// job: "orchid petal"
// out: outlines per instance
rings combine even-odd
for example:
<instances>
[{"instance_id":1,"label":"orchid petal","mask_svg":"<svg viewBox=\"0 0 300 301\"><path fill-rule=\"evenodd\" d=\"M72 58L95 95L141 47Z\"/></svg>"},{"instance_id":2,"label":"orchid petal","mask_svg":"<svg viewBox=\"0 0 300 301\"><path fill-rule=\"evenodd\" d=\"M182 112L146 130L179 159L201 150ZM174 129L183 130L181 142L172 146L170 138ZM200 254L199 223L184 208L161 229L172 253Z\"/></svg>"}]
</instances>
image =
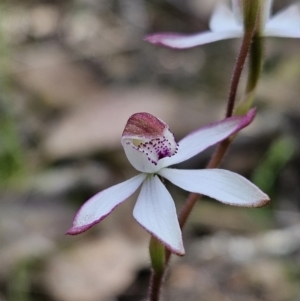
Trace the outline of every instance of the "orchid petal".
<instances>
[{"instance_id":1,"label":"orchid petal","mask_svg":"<svg viewBox=\"0 0 300 301\"><path fill-rule=\"evenodd\" d=\"M161 168L182 162L196 155L205 149L221 141L234 134L251 123L255 116L256 111L253 109L243 116L238 116L227 118L223 120L209 125L205 127L199 129L193 132L181 140L178 144L178 152L174 156L161 159L159 162L160 169Z\"/></svg>"},{"instance_id":2,"label":"orchid petal","mask_svg":"<svg viewBox=\"0 0 300 301\"><path fill-rule=\"evenodd\" d=\"M261 207L267 205L269 202L269 197L253 184L243 177L235 173L226 170L218 169L190 170L180 170L167 168L160 171L159 174L181 188L188 191L206 195L219 201L226 204L247 207Z\"/></svg>"},{"instance_id":3,"label":"orchid petal","mask_svg":"<svg viewBox=\"0 0 300 301\"><path fill-rule=\"evenodd\" d=\"M235 30L229 30L221 32L214 32L208 31L198 34L194 34L188 35L172 33L164 33L154 34L146 36L144 40L151 43L168 47L176 49L186 49L213 42L232 38L241 37L243 33L242 30L237 29Z\"/></svg>"},{"instance_id":4,"label":"orchid petal","mask_svg":"<svg viewBox=\"0 0 300 301\"><path fill-rule=\"evenodd\" d=\"M300 38L300 12L299 7L296 3L283 10L278 13L267 22L263 35L266 36L286 37L289 38Z\"/></svg>"},{"instance_id":5,"label":"orchid petal","mask_svg":"<svg viewBox=\"0 0 300 301\"><path fill-rule=\"evenodd\" d=\"M233 13L229 8L228 6L222 3L220 3L215 9L212 15L210 20L209 27L210 28L212 32L221 32L235 30L242 32L243 28L241 23L240 25L235 18L234 14Z\"/></svg>"},{"instance_id":6,"label":"orchid petal","mask_svg":"<svg viewBox=\"0 0 300 301\"><path fill-rule=\"evenodd\" d=\"M119 205L135 192L144 180L145 180L146 176L145 174L140 174L126 181L111 187L100 192L94 196L86 202L84 204L77 213L74 219L72 227L66 234L74 235L79 234L89 229L94 225L98 223L108 215Z\"/></svg>"},{"instance_id":7,"label":"orchid petal","mask_svg":"<svg viewBox=\"0 0 300 301\"><path fill-rule=\"evenodd\" d=\"M173 199L170 194L157 176L151 176L153 175L147 177L142 186L141 191L134 209L133 214L135 218L141 225L143 227L166 246L170 251L179 255L184 255L185 252L182 240L182 236L178 221L176 210Z\"/></svg>"}]
</instances>

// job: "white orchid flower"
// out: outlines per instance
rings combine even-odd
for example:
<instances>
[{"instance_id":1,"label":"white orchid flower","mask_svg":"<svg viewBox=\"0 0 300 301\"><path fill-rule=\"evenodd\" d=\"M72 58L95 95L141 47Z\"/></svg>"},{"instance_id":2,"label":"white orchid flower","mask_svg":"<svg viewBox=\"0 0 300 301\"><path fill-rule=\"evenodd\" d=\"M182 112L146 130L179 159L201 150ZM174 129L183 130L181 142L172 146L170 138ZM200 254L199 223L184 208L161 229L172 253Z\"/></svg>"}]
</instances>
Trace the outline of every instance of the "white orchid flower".
<instances>
[{"instance_id":1,"label":"white orchid flower","mask_svg":"<svg viewBox=\"0 0 300 301\"><path fill-rule=\"evenodd\" d=\"M163 33L153 34L145 37L145 40L151 43L177 49L185 49L221 40L242 37L244 32L243 25L243 18L242 11L240 8L240 0L232 0L232 9L221 2L215 9L211 17L209 24L210 30L200 33L187 35L172 33ZM299 7L296 3L290 6L271 17L271 9L273 0L262 0L261 8L260 35L264 37L269 37L300 38L300 12Z\"/></svg>"},{"instance_id":2,"label":"white orchid flower","mask_svg":"<svg viewBox=\"0 0 300 301\"><path fill-rule=\"evenodd\" d=\"M183 170L169 168L169 166L189 159L210 146L215 144L234 134L244 127L251 123L255 115L255 110L251 110L247 115L228 118L195 131L188 135L177 144L172 133L167 125L161 120L148 113L138 113L131 116L126 124L121 141L128 159L133 166L141 173L133 178L104 190L100 192L86 202L80 209L74 219L72 228L66 234L76 235L87 230L110 214L114 209L130 196L142 185L137 202L134 208L133 215L140 225L167 247L171 252L181 255L185 253L174 202L170 194L161 181L160 177L164 178L183 189L191 192L203 194L216 199L226 204L249 207L260 207L266 205L269 201L269 197L253 184L238 174L223 169Z\"/></svg>"}]
</instances>

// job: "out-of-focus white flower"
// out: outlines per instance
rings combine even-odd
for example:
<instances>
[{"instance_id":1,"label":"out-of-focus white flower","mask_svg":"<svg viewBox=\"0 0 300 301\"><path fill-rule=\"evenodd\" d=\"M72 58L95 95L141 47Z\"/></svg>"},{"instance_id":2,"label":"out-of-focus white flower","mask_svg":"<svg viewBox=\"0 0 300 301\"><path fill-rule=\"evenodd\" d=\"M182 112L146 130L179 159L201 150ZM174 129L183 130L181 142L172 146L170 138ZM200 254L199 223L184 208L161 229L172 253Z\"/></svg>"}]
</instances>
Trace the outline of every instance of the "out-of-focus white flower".
<instances>
[{"instance_id":1,"label":"out-of-focus white flower","mask_svg":"<svg viewBox=\"0 0 300 301\"><path fill-rule=\"evenodd\" d=\"M222 3L216 7L211 17L209 25L210 30L200 33L187 35L174 33L160 33L148 35L145 40L151 43L177 49L185 49L217 41L226 39L242 37L244 32L243 25L243 15L239 5L241 0L232 0L232 9ZM298 4L294 4L279 12L271 17L271 9L273 0L263 0L261 6L260 35L264 37L273 36L273 37L296 38L300 38L300 10Z\"/></svg>"}]
</instances>

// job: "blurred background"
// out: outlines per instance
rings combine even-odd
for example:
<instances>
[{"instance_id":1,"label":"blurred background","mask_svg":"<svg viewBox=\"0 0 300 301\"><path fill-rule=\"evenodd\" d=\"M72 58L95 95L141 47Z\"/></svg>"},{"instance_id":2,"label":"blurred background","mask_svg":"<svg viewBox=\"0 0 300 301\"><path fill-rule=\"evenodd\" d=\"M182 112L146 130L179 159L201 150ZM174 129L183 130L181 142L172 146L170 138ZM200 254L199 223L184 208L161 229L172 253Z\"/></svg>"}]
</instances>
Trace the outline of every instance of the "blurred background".
<instances>
[{"instance_id":1,"label":"blurred background","mask_svg":"<svg viewBox=\"0 0 300 301\"><path fill-rule=\"evenodd\" d=\"M97 192L137 174L121 150L120 137L126 122L131 114L143 111L151 113L168 123L178 139L200 126L223 118L230 80L240 41L236 40L223 41L184 51L176 51L155 46L142 42L146 34L161 31L191 33L207 30L210 14L217 1L205 0L9 0L0 2L0 283L0 301L133 301L146 300L147 286L150 273L147 247L149 236L133 219L132 212L136 195L116 209L113 213L98 225L80 236L65 236L80 205ZM253 123L237 137L221 167L243 174L271 196L272 202L269 207L261 209L248 209L229 207L209 199L202 199L194 210L184 231L184 238L187 255L183 258L173 257L164 289L165 300L255 301L260 300L277 301L300 300L300 153L299 148L300 108L299 104L300 86L300 39L267 39L265 45L266 59L257 97L258 115ZM198 169L205 166L215 148L211 148L178 167ZM188 194L167 183L179 210ZM273 11L277 11L293 1L276 0ZM241 85L241 90L246 79L245 73Z\"/></svg>"}]
</instances>

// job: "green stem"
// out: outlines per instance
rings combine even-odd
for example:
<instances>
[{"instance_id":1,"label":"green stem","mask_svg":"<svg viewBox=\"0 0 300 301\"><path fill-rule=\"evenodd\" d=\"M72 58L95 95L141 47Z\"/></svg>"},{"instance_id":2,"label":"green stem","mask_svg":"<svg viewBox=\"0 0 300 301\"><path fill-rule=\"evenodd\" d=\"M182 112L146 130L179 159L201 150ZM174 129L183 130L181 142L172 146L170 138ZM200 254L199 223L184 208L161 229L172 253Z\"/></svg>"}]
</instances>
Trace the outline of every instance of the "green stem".
<instances>
[{"instance_id":1,"label":"green stem","mask_svg":"<svg viewBox=\"0 0 300 301\"><path fill-rule=\"evenodd\" d=\"M249 52L249 63L248 76L247 83L244 96L242 100L236 108L233 115L242 115L248 112L251 107L253 103L257 85L260 78L261 73L263 64L264 44L264 40L261 34L262 30L261 19L261 12L259 12L256 26Z\"/></svg>"},{"instance_id":2,"label":"green stem","mask_svg":"<svg viewBox=\"0 0 300 301\"><path fill-rule=\"evenodd\" d=\"M249 63L249 67L247 83L244 97L243 98L234 111L234 115L242 115L248 112L251 107L253 103L257 85L260 77L263 63L263 39L257 34L253 37L253 41L250 48Z\"/></svg>"},{"instance_id":3,"label":"green stem","mask_svg":"<svg viewBox=\"0 0 300 301\"><path fill-rule=\"evenodd\" d=\"M261 37L257 34L255 34L252 40L252 43L250 48L249 63L249 71L247 84L246 89L246 95L253 92L255 89L259 80L261 74L263 62L263 55L264 51L263 38Z\"/></svg>"},{"instance_id":4,"label":"green stem","mask_svg":"<svg viewBox=\"0 0 300 301\"><path fill-rule=\"evenodd\" d=\"M151 237L149 247L150 258L151 260L151 265L154 271L159 272L163 271L165 266L165 248L161 243L159 240L152 236Z\"/></svg>"},{"instance_id":5,"label":"green stem","mask_svg":"<svg viewBox=\"0 0 300 301\"><path fill-rule=\"evenodd\" d=\"M150 281L149 292L149 297L150 301L158 301L159 299L161 289L164 275L165 265L165 248L156 238L152 236L150 242L149 246L149 250L151 261L152 269L152 273Z\"/></svg>"}]
</instances>

